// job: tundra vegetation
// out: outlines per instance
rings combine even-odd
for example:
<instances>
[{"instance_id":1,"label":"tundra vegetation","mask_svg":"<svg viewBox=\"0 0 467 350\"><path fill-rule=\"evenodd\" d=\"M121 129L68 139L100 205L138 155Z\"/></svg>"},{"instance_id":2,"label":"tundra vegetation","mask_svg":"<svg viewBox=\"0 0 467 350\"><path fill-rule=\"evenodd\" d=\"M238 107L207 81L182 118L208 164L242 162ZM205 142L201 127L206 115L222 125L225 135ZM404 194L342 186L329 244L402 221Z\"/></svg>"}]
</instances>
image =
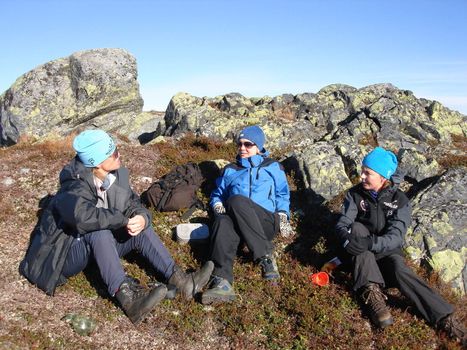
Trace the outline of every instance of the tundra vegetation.
<instances>
[{"instance_id":1,"label":"tundra vegetation","mask_svg":"<svg viewBox=\"0 0 467 350\"><path fill-rule=\"evenodd\" d=\"M307 205L302 182L292 170L287 173L292 192L292 223L297 232L294 237L276 239L276 253L281 276L281 281L273 285L262 280L259 268L253 264L248 251L242 249L234 265L235 287L240 296L237 303L206 307L195 301L187 302L180 299L163 301L141 325L133 326L106 291L95 266L91 266L58 288L54 297L47 296L19 275L18 266L25 253L32 231L40 215L40 201L57 191L59 170L73 155L70 136L38 143L24 137L14 146L0 149L0 247L0 349L57 349L64 348L97 349L143 349L440 349L455 349L460 347L431 328L418 316L408 301L395 290L388 290L390 303L396 323L383 331L373 328L352 294L350 275L343 269L336 270L328 287L316 287L307 278L333 256L331 235L335 216L339 209L344 195L339 195L312 210ZM179 138L168 138L167 142L139 145L119 137L119 147L124 165L130 169L131 181L136 192L140 193L174 166L189 161L199 162L217 159L233 159L236 150L232 144L189 134ZM153 225L177 262L187 269L194 268L207 259L207 244L181 245L173 240L173 228L181 222L181 212L153 213ZM450 302L454 304L461 320L467 320L467 297L457 294L430 269L418 266L408 260L410 265ZM130 255L124 259L124 266L129 273L147 285L159 277L142 260ZM80 336L61 318L70 313L83 314L96 320L98 328L89 336ZM443 167L465 165L465 158L438 159ZM207 213L199 210L190 218L192 222L210 223ZM211 186L204 186L197 194L206 204ZM456 145L465 151L465 138L456 138ZM281 154L274 152L273 157L280 158Z\"/></svg>"}]
</instances>

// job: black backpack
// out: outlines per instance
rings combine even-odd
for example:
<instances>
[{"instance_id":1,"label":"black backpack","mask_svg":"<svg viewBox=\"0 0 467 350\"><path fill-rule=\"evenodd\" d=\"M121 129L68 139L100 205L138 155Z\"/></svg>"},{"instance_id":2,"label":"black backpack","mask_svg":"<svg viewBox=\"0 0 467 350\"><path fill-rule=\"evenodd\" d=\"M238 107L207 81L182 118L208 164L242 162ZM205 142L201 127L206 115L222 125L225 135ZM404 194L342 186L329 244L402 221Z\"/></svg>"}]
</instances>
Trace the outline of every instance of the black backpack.
<instances>
[{"instance_id":1,"label":"black backpack","mask_svg":"<svg viewBox=\"0 0 467 350\"><path fill-rule=\"evenodd\" d=\"M164 212L169 211L175 211L200 205L201 203L196 195L196 191L200 188L203 181L203 175L198 165L194 163L190 162L189 163L177 166L159 180L155 182L145 191L141 195L141 199L144 205L148 207L153 207L158 211Z\"/></svg>"}]
</instances>

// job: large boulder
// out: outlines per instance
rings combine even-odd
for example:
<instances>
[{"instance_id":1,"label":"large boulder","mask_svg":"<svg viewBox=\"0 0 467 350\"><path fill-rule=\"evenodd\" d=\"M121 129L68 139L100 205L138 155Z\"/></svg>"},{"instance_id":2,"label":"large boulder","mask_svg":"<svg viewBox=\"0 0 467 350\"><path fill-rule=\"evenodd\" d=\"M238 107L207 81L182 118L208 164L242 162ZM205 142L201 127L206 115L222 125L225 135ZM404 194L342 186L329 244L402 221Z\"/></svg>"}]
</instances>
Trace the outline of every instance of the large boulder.
<instances>
[{"instance_id":1,"label":"large boulder","mask_svg":"<svg viewBox=\"0 0 467 350\"><path fill-rule=\"evenodd\" d=\"M426 261L438 272L444 280L451 283L456 289L465 294L467 290L467 270L466 266L467 256L467 176L466 167L459 167L448 170L436 181L416 195L412 200L413 208L413 222L411 228L408 232L406 240L409 245L407 249L413 259Z\"/></svg>"},{"instance_id":2,"label":"large boulder","mask_svg":"<svg viewBox=\"0 0 467 350\"><path fill-rule=\"evenodd\" d=\"M21 76L0 98L0 145L10 145L16 143L20 137L26 135L40 138L49 135L64 135L79 127L96 127L111 131L131 123L134 118L142 112L143 101L140 95L137 79L136 59L126 51L121 49L96 49L74 53L68 57L55 60L42 65Z\"/></svg>"}]
</instances>

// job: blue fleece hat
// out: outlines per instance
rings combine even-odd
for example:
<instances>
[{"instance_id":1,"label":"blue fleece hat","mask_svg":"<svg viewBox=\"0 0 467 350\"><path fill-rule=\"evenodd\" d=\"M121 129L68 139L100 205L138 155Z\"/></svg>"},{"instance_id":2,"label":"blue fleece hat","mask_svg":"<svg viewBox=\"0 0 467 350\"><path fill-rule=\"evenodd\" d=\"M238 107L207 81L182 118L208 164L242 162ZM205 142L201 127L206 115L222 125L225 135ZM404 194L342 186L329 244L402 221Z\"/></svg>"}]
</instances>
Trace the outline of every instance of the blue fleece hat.
<instances>
[{"instance_id":1,"label":"blue fleece hat","mask_svg":"<svg viewBox=\"0 0 467 350\"><path fill-rule=\"evenodd\" d=\"M104 130L87 130L82 132L77 136L75 138L73 142L73 147L85 167L95 167L112 155L116 148L114 141Z\"/></svg>"},{"instance_id":2,"label":"blue fleece hat","mask_svg":"<svg viewBox=\"0 0 467 350\"><path fill-rule=\"evenodd\" d=\"M263 153L267 150L264 149L265 137L264 133L260 127L255 125L256 126L250 126L243 129L238 136L238 140L242 139L246 139L252 141L258 148L261 153Z\"/></svg>"},{"instance_id":3,"label":"blue fleece hat","mask_svg":"<svg viewBox=\"0 0 467 350\"><path fill-rule=\"evenodd\" d=\"M380 147L377 147L367 155L365 157L363 160L362 165L366 167L371 169L385 178L390 179L397 169L398 163L397 159L394 153L386 150Z\"/></svg>"}]
</instances>

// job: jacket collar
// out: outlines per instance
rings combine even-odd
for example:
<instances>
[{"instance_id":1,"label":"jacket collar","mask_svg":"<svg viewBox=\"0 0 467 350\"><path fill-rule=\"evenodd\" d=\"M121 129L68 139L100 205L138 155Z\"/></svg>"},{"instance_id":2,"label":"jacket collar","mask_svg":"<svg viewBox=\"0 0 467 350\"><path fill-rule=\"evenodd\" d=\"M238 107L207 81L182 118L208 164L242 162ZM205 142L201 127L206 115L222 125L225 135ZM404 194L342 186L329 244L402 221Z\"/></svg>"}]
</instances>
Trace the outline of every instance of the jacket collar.
<instances>
[{"instance_id":1,"label":"jacket collar","mask_svg":"<svg viewBox=\"0 0 467 350\"><path fill-rule=\"evenodd\" d=\"M245 168L249 168L258 167L264 160L264 159L263 155L256 155L246 158L242 158L238 156L237 155L236 161L237 159L237 165L239 165Z\"/></svg>"}]
</instances>

